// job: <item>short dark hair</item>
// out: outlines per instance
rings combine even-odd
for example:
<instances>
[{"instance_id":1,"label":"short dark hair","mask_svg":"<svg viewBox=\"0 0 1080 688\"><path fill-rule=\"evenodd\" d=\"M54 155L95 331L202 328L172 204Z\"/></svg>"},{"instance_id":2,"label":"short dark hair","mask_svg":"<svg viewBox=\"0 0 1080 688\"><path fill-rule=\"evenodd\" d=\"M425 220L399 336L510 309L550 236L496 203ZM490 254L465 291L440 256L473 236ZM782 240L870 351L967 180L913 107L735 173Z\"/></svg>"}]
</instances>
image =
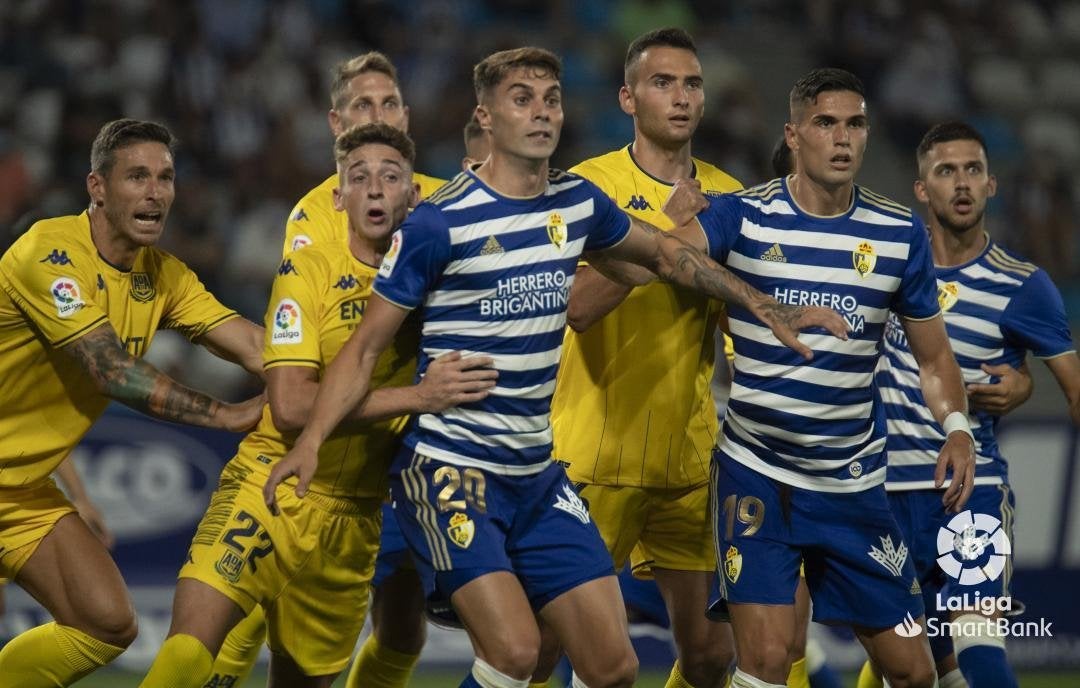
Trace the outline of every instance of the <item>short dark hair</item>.
<instances>
[{"instance_id":1,"label":"short dark hair","mask_svg":"<svg viewBox=\"0 0 1080 688\"><path fill-rule=\"evenodd\" d=\"M966 122L955 120L937 124L930 128L923 137L918 145L916 152L916 161L921 173L921 167L931 149L937 144L960 140L971 140L977 142L986 154L987 147L984 139L980 132Z\"/></svg>"},{"instance_id":2,"label":"short dark hair","mask_svg":"<svg viewBox=\"0 0 1080 688\"><path fill-rule=\"evenodd\" d=\"M557 81L561 78L561 60L552 52L542 48L532 47L524 47L493 53L474 66L473 75L474 86L478 101L483 99L485 95L499 84L511 71L521 68L533 69L545 75L549 75Z\"/></svg>"},{"instance_id":3,"label":"short dark hair","mask_svg":"<svg viewBox=\"0 0 1080 688\"><path fill-rule=\"evenodd\" d=\"M485 133L474 113L470 118L464 128L464 142L467 149L470 142L484 135Z\"/></svg>"},{"instance_id":4,"label":"short dark hair","mask_svg":"<svg viewBox=\"0 0 1080 688\"><path fill-rule=\"evenodd\" d=\"M413 166L415 159L415 145L409 136L404 132L385 123L380 122L354 125L345 131L336 138L334 145L335 160L340 163L354 150L364 145L371 144L383 144L395 149Z\"/></svg>"},{"instance_id":5,"label":"short dark hair","mask_svg":"<svg viewBox=\"0 0 1080 688\"><path fill-rule=\"evenodd\" d=\"M816 103L817 98L822 92L843 91L852 91L865 98L865 89L860 79L853 74L845 70L836 68L818 68L809 72L797 81L791 90L789 96L789 106L792 120L796 120L795 113L797 109L807 104Z\"/></svg>"},{"instance_id":6,"label":"short dark hair","mask_svg":"<svg viewBox=\"0 0 1080 688\"><path fill-rule=\"evenodd\" d=\"M171 153L175 153L176 139L165 126L154 122L131 119L118 119L106 123L99 131L92 144L90 164L92 171L106 176L115 162L115 152L120 149L140 142L159 142L166 146Z\"/></svg>"},{"instance_id":7,"label":"short dark hair","mask_svg":"<svg viewBox=\"0 0 1080 688\"><path fill-rule=\"evenodd\" d=\"M690 34L681 28L671 27L653 30L634 39L628 47L624 63L624 80L629 84L631 69L636 65L642 53L653 46L662 46L683 49L697 55L696 45Z\"/></svg>"},{"instance_id":8,"label":"short dark hair","mask_svg":"<svg viewBox=\"0 0 1080 688\"><path fill-rule=\"evenodd\" d=\"M777 177L784 177L794 172L794 159L793 152L787 144L785 136L781 136L774 147L771 158L771 163L774 175Z\"/></svg>"},{"instance_id":9,"label":"short dark hair","mask_svg":"<svg viewBox=\"0 0 1080 688\"><path fill-rule=\"evenodd\" d=\"M340 62L333 69L333 77L330 90L332 107L336 109L344 105L343 99L349 82L356 76L369 72L377 72L385 75L398 86L397 71L390 59L383 53L376 51L371 51Z\"/></svg>"}]
</instances>

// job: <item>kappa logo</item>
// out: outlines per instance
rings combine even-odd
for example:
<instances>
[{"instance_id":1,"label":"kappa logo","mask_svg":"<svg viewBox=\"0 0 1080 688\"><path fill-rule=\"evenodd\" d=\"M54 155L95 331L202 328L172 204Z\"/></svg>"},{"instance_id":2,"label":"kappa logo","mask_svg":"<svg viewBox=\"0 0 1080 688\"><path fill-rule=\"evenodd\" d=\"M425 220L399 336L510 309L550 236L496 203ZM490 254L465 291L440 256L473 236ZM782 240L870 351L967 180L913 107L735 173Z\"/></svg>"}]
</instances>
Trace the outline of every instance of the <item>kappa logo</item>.
<instances>
[{"instance_id":1,"label":"kappa logo","mask_svg":"<svg viewBox=\"0 0 1080 688\"><path fill-rule=\"evenodd\" d=\"M309 219L304 209L300 207L293 216L291 220L297 222Z\"/></svg>"},{"instance_id":2,"label":"kappa logo","mask_svg":"<svg viewBox=\"0 0 1080 688\"><path fill-rule=\"evenodd\" d=\"M584 503L569 484L563 486L563 491L566 496L565 500L561 495L556 495L556 501L553 506L567 513L576 518L584 524L588 524L591 519L590 515Z\"/></svg>"},{"instance_id":3,"label":"kappa logo","mask_svg":"<svg viewBox=\"0 0 1080 688\"><path fill-rule=\"evenodd\" d=\"M66 266L67 265L73 265L66 252L66 250L61 250L53 249L50 254L39 261L39 263L43 263L47 262L56 265Z\"/></svg>"},{"instance_id":4,"label":"kappa logo","mask_svg":"<svg viewBox=\"0 0 1080 688\"><path fill-rule=\"evenodd\" d=\"M547 225L547 231L550 241L559 249L563 249L567 242L567 226L560 213L554 212L549 217Z\"/></svg>"},{"instance_id":5,"label":"kappa logo","mask_svg":"<svg viewBox=\"0 0 1080 688\"><path fill-rule=\"evenodd\" d=\"M736 583L741 574L743 559L741 554L735 546L731 545L725 554L723 565L725 576L730 580L732 584Z\"/></svg>"},{"instance_id":6,"label":"kappa logo","mask_svg":"<svg viewBox=\"0 0 1080 688\"><path fill-rule=\"evenodd\" d=\"M332 287L344 290L351 290L358 286L359 282L356 277L349 273L347 276L341 276L337 282Z\"/></svg>"},{"instance_id":7,"label":"kappa logo","mask_svg":"<svg viewBox=\"0 0 1080 688\"><path fill-rule=\"evenodd\" d=\"M293 299L282 299L275 310L274 323L271 339L271 344L298 344L302 342L302 317L299 305Z\"/></svg>"},{"instance_id":8,"label":"kappa logo","mask_svg":"<svg viewBox=\"0 0 1080 688\"><path fill-rule=\"evenodd\" d=\"M623 207L625 209L632 209L637 211L654 210L654 209L648 201L643 195L632 195L628 201Z\"/></svg>"},{"instance_id":9,"label":"kappa logo","mask_svg":"<svg viewBox=\"0 0 1080 688\"><path fill-rule=\"evenodd\" d=\"M142 272L131 272L130 293L133 299L138 302L145 303L152 301L156 295L156 291L152 277L148 273Z\"/></svg>"},{"instance_id":10,"label":"kappa logo","mask_svg":"<svg viewBox=\"0 0 1080 688\"><path fill-rule=\"evenodd\" d=\"M774 243L771 247L760 256L760 260L781 263L786 263L787 259L778 243Z\"/></svg>"},{"instance_id":11,"label":"kappa logo","mask_svg":"<svg viewBox=\"0 0 1080 688\"><path fill-rule=\"evenodd\" d=\"M908 549L905 544L901 541L898 548L895 546L890 535L879 536L882 547L881 549L872 546L868 552L869 556L880 564L896 577L902 575L902 568L908 557Z\"/></svg>"},{"instance_id":12,"label":"kappa logo","mask_svg":"<svg viewBox=\"0 0 1080 688\"><path fill-rule=\"evenodd\" d=\"M69 277L62 277L55 280L50 287L50 291L57 309L58 316L66 319L86 305L81 296L81 291L76 281Z\"/></svg>"},{"instance_id":13,"label":"kappa logo","mask_svg":"<svg viewBox=\"0 0 1080 688\"><path fill-rule=\"evenodd\" d=\"M452 542L456 545L464 549L468 548L474 538L475 532L475 523L464 513L459 512L452 515L449 521L449 526L446 530Z\"/></svg>"},{"instance_id":14,"label":"kappa logo","mask_svg":"<svg viewBox=\"0 0 1080 688\"><path fill-rule=\"evenodd\" d=\"M938 295L937 295L939 306L942 311L948 311L959 301L959 283L955 282L945 282L939 284Z\"/></svg>"},{"instance_id":15,"label":"kappa logo","mask_svg":"<svg viewBox=\"0 0 1080 688\"><path fill-rule=\"evenodd\" d=\"M865 278L872 273L876 264L876 254L873 246L868 241L862 241L852 253L853 259L853 264L856 271L861 278Z\"/></svg>"},{"instance_id":16,"label":"kappa logo","mask_svg":"<svg viewBox=\"0 0 1080 688\"><path fill-rule=\"evenodd\" d=\"M505 252L502 246L495 236L489 236L485 243L483 245L480 251L480 255L491 255Z\"/></svg>"},{"instance_id":17,"label":"kappa logo","mask_svg":"<svg viewBox=\"0 0 1080 688\"><path fill-rule=\"evenodd\" d=\"M280 264L278 271L278 276L285 276L291 274L298 274L297 270L291 260L287 258Z\"/></svg>"},{"instance_id":18,"label":"kappa logo","mask_svg":"<svg viewBox=\"0 0 1080 688\"><path fill-rule=\"evenodd\" d=\"M101 274L99 272L97 275L97 288L100 290L104 290L106 287L106 285Z\"/></svg>"}]
</instances>

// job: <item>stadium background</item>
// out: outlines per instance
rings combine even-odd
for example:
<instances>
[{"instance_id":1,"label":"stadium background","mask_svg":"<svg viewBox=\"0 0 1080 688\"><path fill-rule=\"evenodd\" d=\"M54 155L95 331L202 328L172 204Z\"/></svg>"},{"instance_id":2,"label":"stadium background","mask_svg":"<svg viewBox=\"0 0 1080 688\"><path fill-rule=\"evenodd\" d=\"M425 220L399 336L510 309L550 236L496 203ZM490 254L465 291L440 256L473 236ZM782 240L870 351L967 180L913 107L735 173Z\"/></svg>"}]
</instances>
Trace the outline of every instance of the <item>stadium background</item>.
<instances>
[{"instance_id":1,"label":"stadium background","mask_svg":"<svg viewBox=\"0 0 1080 688\"><path fill-rule=\"evenodd\" d=\"M985 133L1001 191L988 210L993 237L1046 268L1064 293L1075 334L1080 313L1080 2L957 0L900 3L896 0L746 0L736 3L677 0L554 0L298 1L221 0L163 3L146 0L9 0L0 3L0 250L38 217L75 213L85 207L89 144L102 122L122 116L160 120L179 136L177 193L163 245L190 264L224 302L261 322L270 280L279 261L285 217L296 200L330 172L330 138L326 120L329 69L336 61L369 49L384 50L398 66L421 172L446 177L456 173L462 153L461 131L474 103L470 67L492 50L533 43L563 56L566 123L554 164L563 167L629 142L633 126L617 105L623 52L630 39L651 28L674 24L691 30L698 42L706 81L707 113L694 140L694 154L718 165L749 185L769 178L768 156L786 118L786 93L798 75L819 64L845 67L862 77L868 88L873 138L859 182L901 201L912 204L913 148L929 124L962 115ZM223 462L233 455L236 436L167 426L112 408L78 450L77 461L119 541L115 552L140 608L141 635L117 666L135 670L149 662L167 628L173 577ZM1057 385L1038 362L1033 400L1005 422L1005 446L1017 495L1016 594L1028 605L1028 618L1053 621L1054 638L1012 642L1009 655L1026 673L1021 685L1035 685L1035 671L1065 671L1046 685L1080 685L1080 508L1077 434L1068 423ZM235 400L252 390L255 381L162 333L149 353L153 362L189 384ZM433 634L424 666L468 663L471 654L463 634ZM40 623L43 613L19 591L12 591L0 636ZM860 662L861 652L843 637L818 628L834 663L843 669ZM665 665L665 638L653 628L638 627L644 662ZM125 685L115 672L83 685Z\"/></svg>"}]
</instances>

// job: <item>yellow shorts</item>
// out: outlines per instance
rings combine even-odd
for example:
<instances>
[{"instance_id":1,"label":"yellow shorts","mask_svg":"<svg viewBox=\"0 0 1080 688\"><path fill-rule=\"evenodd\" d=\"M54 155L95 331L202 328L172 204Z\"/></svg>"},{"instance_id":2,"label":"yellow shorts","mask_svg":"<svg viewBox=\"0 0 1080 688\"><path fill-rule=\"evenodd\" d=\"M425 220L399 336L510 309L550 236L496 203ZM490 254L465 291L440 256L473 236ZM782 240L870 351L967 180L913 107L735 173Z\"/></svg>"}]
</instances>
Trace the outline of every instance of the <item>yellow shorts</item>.
<instances>
[{"instance_id":1,"label":"yellow shorts","mask_svg":"<svg viewBox=\"0 0 1080 688\"><path fill-rule=\"evenodd\" d=\"M49 479L32 486L19 488L0 488L0 578L13 580L24 564L33 555L41 541L49 534L59 520L67 514L76 512L75 508L53 480Z\"/></svg>"},{"instance_id":2,"label":"yellow shorts","mask_svg":"<svg viewBox=\"0 0 1080 688\"><path fill-rule=\"evenodd\" d=\"M676 490L655 488L621 487L587 484L579 487L581 496L588 502L591 515L599 530L618 570L629 560L635 577L652 578L651 567L688 571L713 572L716 567L711 521L708 508L709 488L707 483L699 486Z\"/></svg>"},{"instance_id":3,"label":"yellow shorts","mask_svg":"<svg viewBox=\"0 0 1080 688\"><path fill-rule=\"evenodd\" d=\"M262 477L227 465L195 536L187 559L178 577L196 579L227 595L248 614L257 603L266 610L268 643L272 651L289 655L308 676L336 673L346 668L365 618L379 544L382 499L347 499L330 497L310 492L301 500L295 496L292 485L282 485L277 492L280 514L272 517L265 505L261 493Z\"/></svg>"}]
</instances>

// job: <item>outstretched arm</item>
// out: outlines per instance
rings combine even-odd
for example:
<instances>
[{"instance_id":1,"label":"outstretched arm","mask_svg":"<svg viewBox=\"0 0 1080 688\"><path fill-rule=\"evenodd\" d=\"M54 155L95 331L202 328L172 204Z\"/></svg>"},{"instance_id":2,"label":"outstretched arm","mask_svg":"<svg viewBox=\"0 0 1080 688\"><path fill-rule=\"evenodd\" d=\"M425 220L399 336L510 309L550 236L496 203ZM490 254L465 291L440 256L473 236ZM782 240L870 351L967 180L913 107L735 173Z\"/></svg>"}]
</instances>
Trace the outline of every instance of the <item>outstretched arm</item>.
<instances>
[{"instance_id":1,"label":"outstretched arm","mask_svg":"<svg viewBox=\"0 0 1080 688\"><path fill-rule=\"evenodd\" d=\"M262 395L238 404L222 402L178 383L143 360L132 356L125 350L111 325L106 322L61 349L76 359L91 379L100 393L131 408L165 420L200 426L236 431L243 431L253 427L258 420L264 400Z\"/></svg>"},{"instance_id":2,"label":"outstretched arm","mask_svg":"<svg viewBox=\"0 0 1080 688\"><path fill-rule=\"evenodd\" d=\"M1080 360L1075 352L1069 352L1052 358L1045 359L1046 364L1055 377L1066 397L1068 403L1070 415L1074 424L1080 427Z\"/></svg>"},{"instance_id":3,"label":"outstretched arm","mask_svg":"<svg viewBox=\"0 0 1080 688\"><path fill-rule=\"evenodd\" d=\"M946 433L946 440L940 452L935 473L935 487L944 485L948 468L952 469L953 477L943 496L943 503L948 511L960 512L973 491L975 466L974 441L969 427L967 400L959 367L954 357L942 316L938 316L925 320L901 319L913 355L919 367L920 384L927 406Z\"/></svg>"},{"instance_id":4,"label":"outstretched arm","mask_svg":"<svg viewBox=\"0 0 1080 688\"><path fill-rule=\"evenodd\" d=\"M242 317L237 317L224 322L194 341L218 357L238 364L250 373L264 378L262 355L264 332L264 328Z\"/></svg>"}]
</instances>

